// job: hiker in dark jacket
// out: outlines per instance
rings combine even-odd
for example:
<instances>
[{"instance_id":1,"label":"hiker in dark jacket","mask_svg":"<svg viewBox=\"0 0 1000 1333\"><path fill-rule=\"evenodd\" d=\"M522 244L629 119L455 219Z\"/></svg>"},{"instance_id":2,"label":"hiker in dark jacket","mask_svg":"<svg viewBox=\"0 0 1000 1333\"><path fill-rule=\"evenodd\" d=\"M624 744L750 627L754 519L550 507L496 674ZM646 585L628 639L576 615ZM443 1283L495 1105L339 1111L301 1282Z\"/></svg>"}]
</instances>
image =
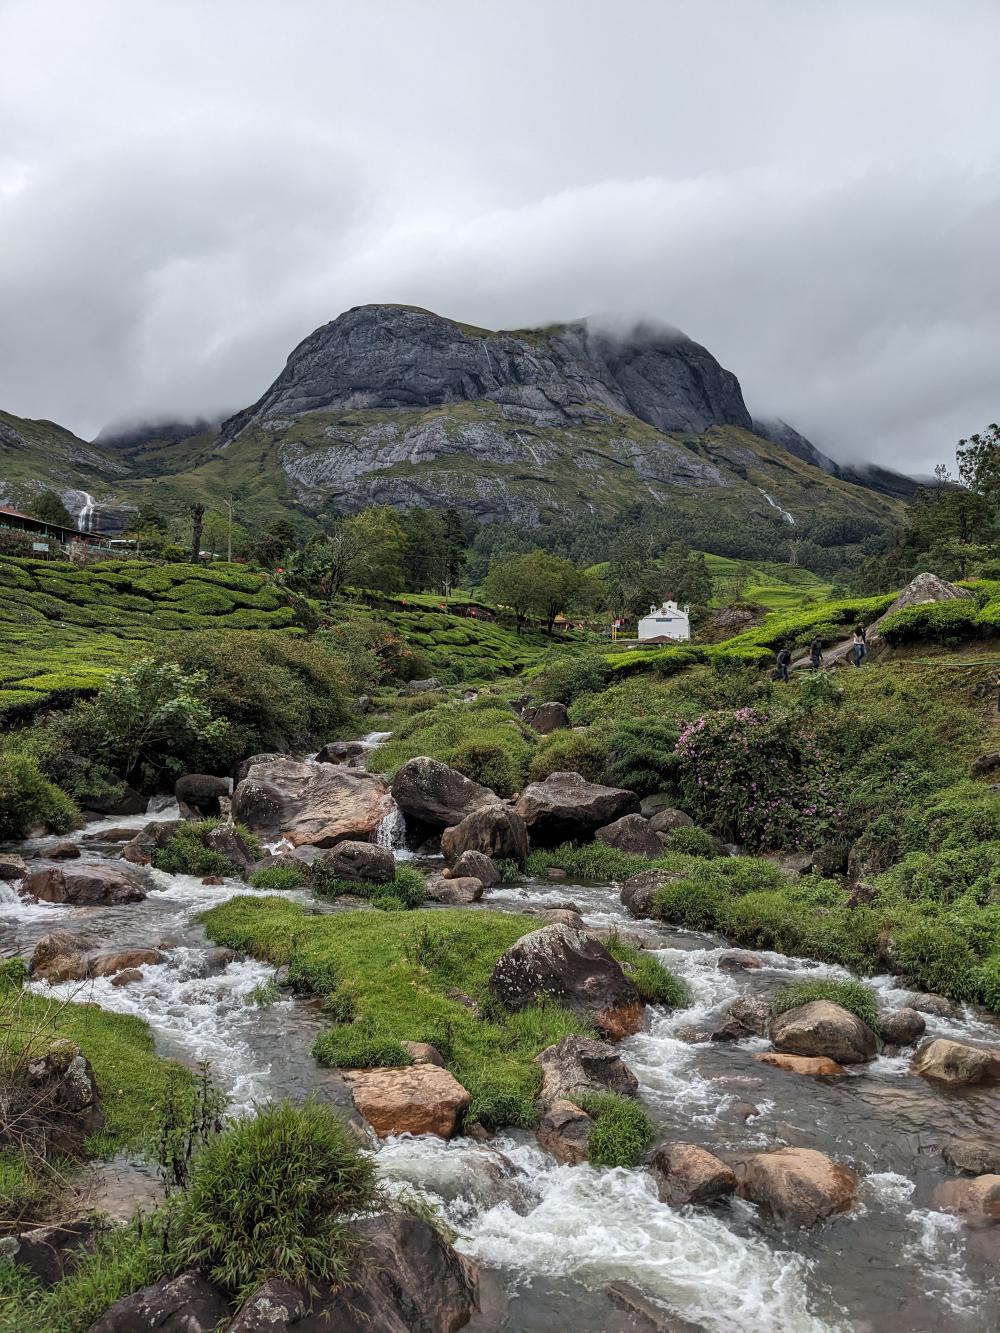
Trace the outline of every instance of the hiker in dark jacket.
<instances>
[{"instance_id":1,"label":"hiker in dark jacket","mask_svg":"<svg viewBox=\"0 0 1000 1333\"><path fill-rule=\"evenodd\" d=\"M819 671L822 665L822 639L817 635L811 642L809 650L810 656L811 667L813 671Z\"/></svg>"},{"instance_id":2,"label":"hiker in dark jacket","mask_svg":"<svg viewBox=\"0 0 1000 1333\"><path fill-rule=\"evenodd\" d=\"M792 656L790 649L786 646L780 650L777 656L777 678L785 683L789 683L789 668L791 664Z\"/></svg>"}]
</instances>

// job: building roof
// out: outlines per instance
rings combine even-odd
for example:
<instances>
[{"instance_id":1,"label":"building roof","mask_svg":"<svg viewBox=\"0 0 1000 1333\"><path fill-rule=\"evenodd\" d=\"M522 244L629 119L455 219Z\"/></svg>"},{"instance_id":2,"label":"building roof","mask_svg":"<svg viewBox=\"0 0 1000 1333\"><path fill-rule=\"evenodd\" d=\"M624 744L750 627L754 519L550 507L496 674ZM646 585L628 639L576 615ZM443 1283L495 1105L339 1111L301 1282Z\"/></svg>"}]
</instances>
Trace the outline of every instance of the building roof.
<instances>
[{"instance_id":1,"label":"building roof","mask_svg":"<svg viewBox=\"0 0 1000 1333\"><path fill-rule=\"evenodd\" d=\"M52 531L72 536L87 541L93 541L97 534L84 532L69 526L38 519L30 515L25 514L8 505L0 505L0 517L16 518L36 531L48 532Z\"/></svg>"}]
</instances>

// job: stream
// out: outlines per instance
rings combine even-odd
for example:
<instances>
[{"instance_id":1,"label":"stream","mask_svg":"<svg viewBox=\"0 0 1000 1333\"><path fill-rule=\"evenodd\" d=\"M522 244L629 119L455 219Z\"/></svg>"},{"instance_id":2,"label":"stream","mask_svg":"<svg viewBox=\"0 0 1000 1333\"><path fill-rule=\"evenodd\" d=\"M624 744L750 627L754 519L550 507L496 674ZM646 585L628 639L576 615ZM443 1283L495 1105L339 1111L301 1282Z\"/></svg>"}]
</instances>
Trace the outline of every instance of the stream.
<instances>
[{"instance_id":1,"label":"stream","mask_svg":"<svg viewBox=\"0 0 1000 1333\"><path fill-rule=\"evenodd\" d=\"M650 1007L647 1028L620 1046L663 1141L682 1138L725 1156L787 1144L818 1149L856 1170L862 1182L858 1208L811 1231L780 1230L738 1198L711 1208L672 1208L658 1201L652 1175L644 1170L559 1165L524 1132L503 1133L490 1142L404 1137L382 1143L377 1156L387 1187L415 1190L437 1205L458 1236L457 1247L498 1275L509 1297L506 1314L469 1328L517 1333L599 1333L623 1327L603 1292L607 1282L622 1281L711 1333L894 1333L983 1333L1000 1328L1000 1226L977 1230L931 1207L932 1189L950 1174L939 1152L950 1137L1000 1131L1000 1096L994 1087L944 1092L908 1072L908 1058L879 1058L841 1078L820 1081L761 1066L752 1057L768 1043L758 1038L735 1044L691 1039L692 1029L709 1031L739 994L768 995L791 978L850 975L843 969L762 951L762 970L734 973L717 968L722 939L632 919L621 906L616 885L526 882L489 891L482 907L516 912L575 902L589 926L620 926L644 935L662 962L687 983L694 1003L676 1013ZM73 930L93 949L152 943L167 952L167 962L143 967L143 982L116 989L107 978L34 989L147 1019L161 1054L191 1065L206 1060L235 1113L264 1100L317 1092L343 1104L343 1083L312 1061L310 1044L326 1022L314 1002L287 997L263 1008L247 1004L247 993L273 973L263 962L221 959L194 919L204 908L252 890L236 879L210 888L198 878L146 870L148 898L123 907L76 907L33 902L0 883L0 956L29 955L38 938L57 928ZM136 828L177 813L168 805L155 814L103 820L74 834L87 860L116 859L118 847L93 840L102 828ZM966 1011L960 1019L926 1016L928 1034L997 1043L999 1026L987 1015ZM890 976L869 981L887 1006L906 1002ZM40 839L17 847L26 858L42 858L55 839ZM389 819L381 841L399 844L401 821ZM287 896L326 911L305 889Z\"/></svg>"}]
</instances>

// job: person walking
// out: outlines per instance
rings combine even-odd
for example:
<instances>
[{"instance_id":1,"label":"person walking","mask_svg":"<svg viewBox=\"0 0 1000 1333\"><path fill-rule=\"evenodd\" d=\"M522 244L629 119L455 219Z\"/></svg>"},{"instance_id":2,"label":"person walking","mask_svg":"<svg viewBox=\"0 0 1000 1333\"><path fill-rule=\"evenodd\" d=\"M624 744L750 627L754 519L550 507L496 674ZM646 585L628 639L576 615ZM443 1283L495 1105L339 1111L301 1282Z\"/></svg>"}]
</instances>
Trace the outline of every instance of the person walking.
<instances>
[{"instance_id":1,"label":"person walking","mask_svg":"<svg viewBox=\"0 0 1000 1333\"><path fill-rule=\"evenodd\" d=\"M777 679L785 683L789 683L789 669L791 664L792 656L789 648L786 644L779 652L777 656L777 670L776 675Z\"/></svg>"},{"instance_id":2,"label":"person walking","mask_svg":"<svg viewBox=\"0 0 1000 1333\"><path fill-rule=\"evenodd\" d=\"M822 665L822 640L818 635L811 641L809 650L811 666L812 671L819 671Z\"/></svg>"},{"instance_id":3,"label":"person walking","mask_svg":"<svg viewBox=\"0 0 1000 1333\"><path fill-rule=\"evenodd\" d=\"M854 667L859 668L866 654L866 631L864 626L859 624L855 628L851 653Z\"/></svg>"}]
</instances>

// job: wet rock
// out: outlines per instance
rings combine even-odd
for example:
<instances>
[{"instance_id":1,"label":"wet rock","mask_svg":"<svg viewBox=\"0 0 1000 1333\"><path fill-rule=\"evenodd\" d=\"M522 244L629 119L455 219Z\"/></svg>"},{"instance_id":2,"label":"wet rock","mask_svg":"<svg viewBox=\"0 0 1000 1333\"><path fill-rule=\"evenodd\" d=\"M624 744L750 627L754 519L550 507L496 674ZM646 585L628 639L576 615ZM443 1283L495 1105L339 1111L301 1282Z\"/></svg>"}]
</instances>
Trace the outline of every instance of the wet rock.
<instances>
[{"instance_id":1,"label":"wet rock","mask_svg":"<svg viewBox=\"0 0 1000 1333\"><path fill-rule=\"evenodd\" d=\"M766 1036L771 1021L770 1008L768 1001L750 996L740 996L731 1003L727 1011L727 1017L723 1024L712 1032L711 1037L712 1041L740 1041L752 1036Z\"/></svg>"},{"instance_id":2,"label":"wet rock","mask_svg":"<svg viewBox=\"0 0 1000 1333\"><path fill-rule=\"evenodd\" d=\"M674 1030L673 1036L678 1040L690 1044L698 1044L710 1040L711 1034L706 1030L698 1028L693 1025L685 1025Z\"/></svg>"},{"instance_id":3,"label":"wet rock","mask_svg":"<svg viewBox=\"0 0 1000 1333\"><path fill-rule=\"evenodd\" d=\"M812 860L812 870L825 878L847 874L850 845L846 843L829 843L823 845L811 854Z\"/></svg>"},{"instance_id":4,"label":"wet rock","mask_svg":"<svg viewBox=\"0 0 1000 1333\"><path fill-rule=\"evenodd\" d=\"M659 948L662 943L654 937L643 935L636 931L616 926L602 927L593 927L581 926L587 933L607 946L611 942L616 942L634 949Z\"/></svg>"},{"instance_id":5,"label":"wet rock","mask_svg":"<svg viewBox=\"0 0 1000 1333\"><path fill-rule=\"evenodd\" d=\"M586 929L581 914L573 910L557 907L540 909L530 909L530 914L535 915L543 922L548 925L565 925L574 930L582 931Z\"/></svg>"},{"instance_id":6,"label":"wet rock","mask_svg":"<svg viewBox=\"0 0 1000 1333\"><path fill-rule=\"evenodd\" d=\"M136 831L130 827L112 827L105 829L100 829L87 835L86 842L90 844L106 845L111 844L121 844L132 840Z\"/></svg>"},{"instance_id":7,"label":"wet rock","mask_svg":"<svg viewBox=\"0 0 1000 1333\"><path fill-rule=\"evenodd\" d=\"M87 798L88 809L101 816L128 817L143 814L147 809L148 799L127 785L120 789L103 797L91 796Z\"/></svg>"},{"instance_id":8,"label":"wet rock","mask_svg":"<svg viewBox=\"0 0 1000 1333\"><path fill-rule=\"evenodd\" d=\"M395 875L395 859L391 850L375 844L350 840L344 840L320 854L314 863L319 865L334 877L351 882L366 881L385 884L391 883Z\"/></svg>"},{"instance_id":9,"label":"wet rock","mask_svg":"<svg viewBox=\"0 0 1000 1333\"><path fill-rule=\"evenodd\" d=\"M21 856L11 852L0 852L0 881L13 881L21 878L28 873L27 864Z\"/></svg>"},{"instance_id":10,"label":"wet rock","mask_svg":"<svg viewBox=\"0 0 1000 1333\"><path fill-rule=\"evenodd\" d=\"M57 984L66 981L83 980L89 974L89 965L82 943L68 931L58 930L43 937L37 942L30 961L30 971L35 978Z\"/></svg>"},{"instance_id":11,"label":"wet rock","mask_svg":"<svg viewBox=\"0 0 1000 1333\"><path fill-rule=\"evenodd\" d=\"M153 854L158 849L166 846L184 824L185 820L170 820L168 821L151 821L123 847L120 854L121 858L131 863L146 866L151 864Z\"/></svg>"},{"instance_id":12,"label":"wet rock","mask_svg":"<svg viewBox=\"0 0 1000 1333\"><path fill-rule=\"evenodd\" d=\"M912 1071L926 1078L950 1087L968 1086L1000 1077L1000 1057L996 1052L943 1038L936 1038L925 1043L918 1051L911 1065Z\"/></svg>"},{"instance_id":13,"label":"wet rock","mask_svg":"<svg viewBox=\"0 0 1000 1333\"><path fill-rule=\"evenodd\" d=\"M521 866L528 855L528 832L523 818L510 807L497 803L494 797L494 803L484 805L467 815L451 827L446 828L441 835L441 849L447 860L454 861L467 852L476 852L492 858L513 860Z\"/></svg>"},{"instance_id":14,"label":"wet rock","mask_svg":"<svg viewBox=\"0 0 1000 1333\"><path fill-rule=\"evenodd\" d=\"M943 1211L960 1215L974 1223L1000 1222L1000 1174L983 1174L971 1179L946 1180L936 1188L934 1194L935 1207Z\"/></svg>"},{"instance_id":15,"label":"wet rock","mask_svg":"<svg viewBox=\"0 0 1000 1333\"><path fill-rule=\"evenodd\" d=\"M660 1148L655 1155L653 1164L657 1179L657 1187L660 1200L675 1206L709 1203L736 1190L736 1175L730 1167L704 1148L690 1143L673 1143Z\"/></svg>"},{"instance_id":16,"label":"wet rock","mask_svg":"<svg viewBox=\"0 0 1000 1333\"><path fill-rule=\"evenodd\" d=\"M282 1279L271 1278L240 1306L231 1324L227 1325L227 1333L281 1333L285 1330L297 1328L309 1309L311 1304L308 1291Z\"/></svg>"},{"instance_id":17,"label":"wet rock","mask_svg":"<svg viewBox=\"0 0 1000 1333\"><path fill-rule=\"evenodd\" d=\"M465 906L482 899L485 885L476 877L466 877L446 878L442 875L428 877L426 884L426 894L429 899L446 905L457 906Z\"/></svg>"},{"instance_id":18,"label":"wet rock","mask_svg":"<svg viewBox=\"0 0 1000 1333\"><path fill-rule=\"evenodd\" d=\"M235 828L227 824L221 824L205 833L204 844L206 848L215 852L224 857L238 870L247 872L256 860L256 850L252 848Z\"/></svg>"},{"instance_id":19,"label":"wet rock","mask_svg":"<svg viewBox=\"0 0 1000 1333\"><path fill-rule=\"evenodd\" d=\"M221 947L206 949L198 968L197 975L202 977L217 974L223 971L232 963L238 961L240 954L231 948Z\"/></svg>"},{"instance_id":20,"label":"wet rock","mask_svg":"<svg viewBox=\"0 0 1000 1333\"><path fill-rule=\"evenodd\" d=\"M762 1064L796 1074L818 1077L843 1075L847 1072L842 1065L825 1056L803 1056L773 1052L763 1052L754 1056L755 1060Z\"/></svg>"},{"instance_id":21,"label":"wet rock","mask_svg":"<svg viewBox=\"0 0 1000 1333\"><path fill-rule=\"evenodd\" d=\"M763 967L763 963L758 955L749 951L737 950L728 950L719 955L716 966L721 970L728 971L747 971L758 970Z\"/></svg>"},{"instance_id":22,"label":"wet rock","mask_svg":"<svg viewBox=\"0 0 1000 1333\"><path fill-rule=\"evenodd\" d=\"M551 866L546 869L546 879L550 881L557 881L567 879L567 873L563 868Z\"/></svg>"},{"instance_id":23,"label":"wet rock","mask_svg":"<svg viewBox=\"0 0 1000 1333\"><path fill-rule=\"evenodd\" d=\"M942 1151L943 1158L953 1169L969 1175L1000 1175L1000 1139L981 1136L967 1136L950 1141Z\"/></svg>"},{"instance_id":24,"label":"wet rock","mask_svg":"<svg viewBox=\"0 0 1000 1333\"><path fill-rule=\"evenodd\" d=\"M672 807L668 806L658 809L649 819L650 827L654 833L668 835L675 830L694 826L694 820L682 811Z\"/></svg>"},{"instance_id":25,"label":"wet rock","mask_svg":"<svg viewBox=\"0 0 1000 1333\"><path fill-rule=\"evenodd\" d=\"M570 1035L540 1053L535 1059L544 1072L540 1096L543 1103L551 1104L558 1100L571 1099L587 1092L611 1092L625 1096L637 1096L639 1082L612 1045L585 1037Z\"/></svg>"},{"instance_id":26,"label":"wet rock","mask_svg":"<svg viewBox=\"0 0 1000 1333\"><path fill-rule=\"evenodd\" d=\"M104 1117L91 1064L75 1044L63 1038L53 1042L44 1053L27 1065L25 1081L32 1094L32 1114L43 1126L48 1151L76 1158L82 1154L85 1138L103 1128Z\"/></svg>"},{"instance_id":27,"label":"wet rock","mask_svg":"<svg viewBox=\"0 0 1000 1333\"><path fill-rule=\"evenodd\" d=\"M90 974L96 977L109 977L126 970L138 968L147 965L159 964L166 961L166 955L156 949L145 947L134 947L100 953L90 956Z\"/></svg>"},{"instance_id":28,"label":"wet rock","mask_svg":"<svg viewBox=\"0 0 1000 1333\"><path fill-rule=\"evenodd\" d=\"M278 752L266 752L251 756L241 762L234 771L234 788L248 776L250 771L254 766L294 758L294 756Z\"/></svg>"},{"instance_id":29,"label":"wet rock","mask_svg":"<svg viewBox=\"0 0 1000 1333\"><path fill-rule=\"evenodd\" d=\"M909 997L907 1007L922 1013L944 1018L961 1019L963 1015L963 1009L962 1005L943 996L932 993L919 993Z\"/></svg>"},{"instance_id":30,"label":"wet rock","mask_svg":"<svg viewBox=\"0 0 1000 1333\"><path fill-rule=\"evenodd\" d=\"M92 1249L99 1228L93 1217L83 1217L33 1229L0 1239L0 1256L24 1270L44 1287L51 1287L72 1273L86 1253Z\"/></svg>"},{"instance_id":31,"label":"wet rock","mask_svg":"<svg viewBox=\"0 0 1000 1333\"><path fill-rule=\"evenodd\" d=\"M326 744L318 751L315 757L315 762L331 764L342 764L359 757L367 753L368 747L361 741L356 740L352 741L339 741Z\"/></svg>"},{"instance_id":32,"label":"wet rock","mask_svg":"<svg viewBox=\"0 0 1000 1333\"><path fill-rule=\"evenodd\" d=\"M753 1155L736 1164L737 1192L741 1197L766 1209L779 1221L798 1227L809 1227L829 1217L847 1211L854 1205L857 1194L857 1178L853 1171L837 1163L823 1153L810 1149L788 1147Z\"/></svg>"},{"instance_id":33,"label":"wet rock","mask_svg":"<svg viewBox=\"0 0 1000 1333\"><path fill-rule=\"evenodd\" d=\"M429 1064L444 1068L444 1061L439 1051L430 1043L415 1041L405 1041L401 1044L409 1054L414 1065Z\"/></svg>"},{"instance_id":34,"label":"wet rock","mask_svg":"<svg viewBox=\"0 0 1000 1333\"><path fill-rule=\"evenodd\" d=\"M345 766L306 763L288 758L253 764L235 790L232 808L233 817L251 830L271 838L284 837L295 846L306 844L326 848L346 839L369 841L393 806L387 784L381 776Z\"/></svg>"},{"instance_id":35,"label":"wet rock","mask_svg":"<svg viewBox=\"0 0 1000 1333\"><path fill-rule=\"evenodd\" d=\"M643 1020L644 1004L637 990L602 944L590 936L562 925L552 925L527 934L508 948L495 965L489 983L492 992L508 1009L519 1010L534 1002L539 994L547 995L576 1013L593 1021L602 1035L616 1039L638 1032Z\"/></svg>"},{"instance_id":36,"label":"wet rock","mask_svg":"<svg viewBox=\"0 0 1000 1333\"><path fill-rule=\"evenodd\" d=\"M695 1324L669 1313L646 1297L637 1289L626 1282L615 1282L607 1285L604 1290L609 1302L629 1317L628 1333L705 1333L704 1326Z\"/></svg>"},{"instance_id":37,"label":"wet rock","mask_svg":"<svg viewBox=\"0 0 1000 1333\"><path fill-rule=\"evenodd\" d=\"M785 1011L773 1020L770 1030L771 1042L778 1051L805 1056L825 1056L842 1064L864 1063L872 1059L877 1052L877 1038L870 1028L853 1013L830 1001L819 1000Z\"/></svg>"},{"instance_id":38,"label":"wet rock","mask_svg":"<svg viewBox=\"0 0 1000 1333\"><path fill-rule=\"evenodd\" d=\"M542 735L547 735L556 730L568 728L570 724L567 707L560 702L550 701L538 706L527 720L532 729Z\"/></svg>"},{"instance_id":39,"label":"wet rock","mask_svg":"<svg viewBox=\"0 0 1000 1333\"><path fill-rule=\"evenodd\" d=\"M662 843L647 821L635 813L623 816L612 823L597 829L594 834L595 839L625 853L655 857L660 856L663 851Z\"/></svg>"},{"instance_id":40,"label":"wet rock","mask_svg":"<svg viewBox=\"0 0 1000 1333\"><path fill-rule=\"evenodd\" d=\"M639 799L634 792L587 782L578 772L558 772L549 775L544 781L529 784L522 793L515 808L525 821L532 841L552 843L579 837L611 823L624 815L639 812Z\"/></svg>"},{"instance_id":41,"label":"wet rock","mask_svg":"<svg viewBox=\"0 0 1000 1333\"><path fill-rule=\"evenodd\" d=\"M175 784L174 793L183 814L189 811L198 817L217 817L221 814L220 800L229 797L232 791L231 779L210 774L190 773L179 778Z\"/></svg>"},{"instance_id":42,"label":"wet rock","mask_svg":"<svg viewBox=\"0 0 1000 1333\"><path fill-rule=\"evenodd\" d=\"M46 857L50 860L74 860L81 857L81 849L77 844L69 841L63 841L50 846L46 851Z\"/></svg>"},{"instance_id":43,"label":"wet rock","mask_svg":"<svg viewBox=\"0 0 1000 1333\"><path fill-rule=\"evenodd\" d=\"M654 897L657 891L667 883L684 878L680 873L659 869L641 871L627 879L622 886L620 900L622 904L631 915L643 919L651 917Z\"/></svg>"},{"instance_id":44,"label":"wet rock","mask_svg":"<svg viewBox=\"0 0 1000 1333\"><path fill-rule=\"evenodd\" d=\"M540 1146L561 1162L569 1164L578 1164L587 1160L587 1144L594 1121L579 1106L568 1100L560 1098L552 1102L543 1115L536 1132L536 1137Z\"/></svg>"},{"instance_id":45,"label":"wet rock","mask_svg":"<svg viewBox=\"0 0 1000 1333\"><path fill-rule=\"evenodd\" d=\"M22 884L22 891L44 901L85 905L104 905L115 906L143 900L146 895L127 875L115 867L103 864L86 864L77 866L52 867L41 870L27 876Z\"/></svg>"},{"instance_id":46,"label":"wet rock","mask_svg":"<svg viewBox=\"0 0 1000 1333\"><path fill-rule=\"evenodd\" d=\"M405 815L431 826L445 829L457 825L476 809L498 805L499 798L489 789L474 782L446 764L428 757L420 756L411 759L400 768L392 782L392 797ZM453 857L470 847L495 855L506 854L471 842L463 842L461 846L454 846Z\"/></svg>"},{"instance_id":47,"label":"wet rock","mask_svg":"<svg viewBox=\"0 0 1000 1333\"><path fill-rule=\"evenodd\" d=\"M885 1042L900 1047L910 1046L925 1032L926 1022L922 1015L913 1008L906 1007L881 1015L880 1022L882 1036Z\"/></svg>"},{"instance_id":48,"label":"wet rock","mask_svg":"<svg viewBox=\"0 0 1000 1333\"><path fill-rule=\"evenodd\" d=\"M356 1108L380 1138L401 1134L432 1134L448 1139L460 1129L462 1119L471 1102L470 1095L447 1070L431 1064L420 1064L401 1068L352 1070L345 1072Z\"/></svg>"},{"instance_id":49,"label":"wet rock","mask_svg":"<svg viewBox=\"0 0 1000 1333\"><path fill-rule=\"evenodd\" d=\"M201 882L204 886L221 886L225 882L222 876L216 875L207 875L202 877Z\"/></svg>"},{"instance_id":50,"label":"wet rock","mask_svg":"<svg viewBox=\"0 0 1000 1333\"><path fill-rule=\"evenodd\" d=\"M760 1109L756 1105L743 1101L739 1101L732 1108L733 1114L745 1122L761 1114Z\"/></svg>"},{"instance_id":51,"label":"wet rock","mask_svg":"<svg viewBox=\"0 0 1000 1333\"><path fill-rule=\"evenodd\" d=\"M143 974L138 968L129 968L121 971L114 975L110 984L115 988L122 988L143 980Z\"/></svg>"},{"instance_id":52,"label":"wet rock","mask_svg":"<svg viewBox=\"0 0 1000 1333\"><path fill-rule=\"evenodd\" d=\"M213 1333L229 1316L229 1307L220 1291L195 1272L187 1272L173 1278L162 1280L121 1299L90 1327L89 1333L149 1333L153 1329L159 1333Z\"/></svg>"},{"instance_id":53,"label":"wet rock","mask_svg":"<svg viewBox=\"0 0 1000 1333\"><path fill-rule=\"evenodd\" d=\"M446 869L443 873L446 878L474 877L480 880L485 888L490 888L501 882L501 874L499 869L490 857L477 850L468 850L462 852L453 866Z\"/></svg>"}]
</instances>

